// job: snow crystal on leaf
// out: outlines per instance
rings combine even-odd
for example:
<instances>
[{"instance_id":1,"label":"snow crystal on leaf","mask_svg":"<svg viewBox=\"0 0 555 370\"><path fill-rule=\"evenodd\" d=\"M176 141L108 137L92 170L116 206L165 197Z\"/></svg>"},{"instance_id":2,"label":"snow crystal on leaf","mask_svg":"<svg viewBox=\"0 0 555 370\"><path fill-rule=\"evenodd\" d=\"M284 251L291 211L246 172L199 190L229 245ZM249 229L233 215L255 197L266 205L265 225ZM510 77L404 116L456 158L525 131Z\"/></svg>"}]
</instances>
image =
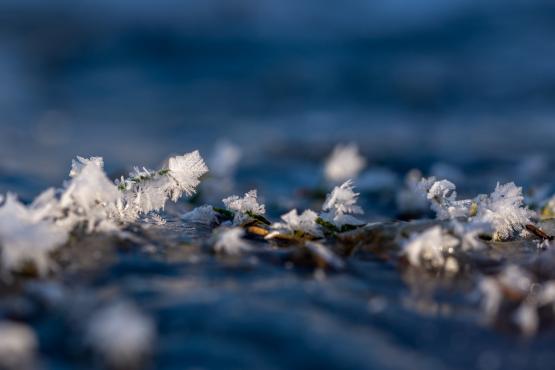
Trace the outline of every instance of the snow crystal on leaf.
<instances>
[{"instance_id":1,"label":"snow crystal on leaf","mask_svg":"<svg viewBox=\"0 0 555 370\"><path fill-rule=\"evenodd\" d=\"M289 212L281 216L282 222L272 225L273 228L289 234L301 233L310 235L316 237L323 237L323 234L316 220L318 216L313 210L305 210L300 216L295 208Z\"/></svg>"},{"instance_id":2,"label":"snow crystal on leaf","mask_svg":"<svg viewBox=\"0 0 555 370\"><path fill-rule=\"evenodd\" d=\"M184 155L173 157L169 159L168 167L171 177L176 180L179 190L173 192L172 200L175 202L181 195L181 193L185 193L187 196L191 196L196 192L196 188L200 182L200 177L207 173L208 169L204 161L197 150L195 151Z\"/></svg>"},{"instance_id":3,"label":"snow crystal on leaf","mask_svg":"<svg viewBox=\"0 0 555 370\"><path fill-rule=\"evenodd\" d=\"M495 191L488 197L482 197L478 203L477 215L472 220L490 224L494 230L494 239L503 240L510 238L516 232L523 232L525 229L525 225L531 223L531 218L535 217L535 213L524 206L524 198L522 194L522 189L511 182L504 185L497 184Z\"/></svg>"},{"instance_id":4,"label":"snow crystal on leaf","mask_svg":"<svg viewBox=\"0 0 555 370\"><path fill-rule=\"evenodd\" d=\"M348 180L340 186L334 188L332 192L328 194L323 206L323 213L319 214L322 219L333 224L338 227L345 225L360 225L364 223L351 215L354 214L362 214L364 213L361 207L357 205L357 201L359 194L354 192L354 187L351 180Z\"/></svg>"},{"instance_id":5,"label":"snow crystal on leaf","mask_svg":"<svg viewBox=\"0 0 555 370\"><path fill-rule=\"evenodd\" d=\"M228 210L234 212L235 216L234 215L233 225L240 225L246 222L254 215L265 215L265 206L258 203L257 194L257 190L251 190L245 194L242 198L236 195L223 199L223 203Z\"/></svg>"},{"instance_id":6,"label":"snow crystal on leaf","mask_svg":"<svg viewBox=\"0 0 555 370\"><path fill-rule=\"evenodd\" d=\"M325 167L325 178L331 182L339 183L347 180L351 178L356 178L362 169L364 169L366 162L365 158L359 154L358 148L356 144L342 145L340 144L335 147L333 152L326 162Z\"/></svg>"},{"instance_id":7,"label":"snow crystal on leaf","mask_svg":"<svg viewBox=\"0 0 555 370\"><path fill-rule=\"evenodd\" d=\"M118 207L122 218L127 221L133 221L141 215L146 213L163 209L168 199L170 199L175 202L180 198L183 193L190 196L195 193L197 187L200 182L200 177L205 174L208 170L198 151L180 156L173 157L169 159L168 168L155 171L144 168L140 171L137 167L130 174L129 178L117 181L118 188L123 192L123 198L121 203Z\"/></svg>"}]
</instances>

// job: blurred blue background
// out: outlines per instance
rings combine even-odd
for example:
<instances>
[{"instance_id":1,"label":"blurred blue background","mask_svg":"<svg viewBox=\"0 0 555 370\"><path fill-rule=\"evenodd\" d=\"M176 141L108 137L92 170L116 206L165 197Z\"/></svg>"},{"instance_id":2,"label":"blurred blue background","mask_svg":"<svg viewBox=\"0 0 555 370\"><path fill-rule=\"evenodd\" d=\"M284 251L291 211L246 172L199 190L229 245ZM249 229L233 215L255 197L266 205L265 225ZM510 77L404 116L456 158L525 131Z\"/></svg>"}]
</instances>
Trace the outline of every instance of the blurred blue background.
<instances>
[{"instance_id":1,"label":"blurred blue background","mask_svg":"<svg viewBox=\"0 0 555 370\"><path fill-rule=\"evenodd\" d=\"M104 155L109 171L118 171L136 163L155 166L168 155L198 148L205 153L223 136L241 145L248 156L263 153L317 157L326 154L335 142L355 140L371 160L440 158L447 161L491 159L509 160L535 154L552 157L554 136L555 64L555 2L538 0L444 1L355 0L347 2L324 0L289 2L274 0L131 1L3 0L0 8L0 189L34 193L45 185L59 184L66 175L73 155Z\"/></svg>"}]
</instances>

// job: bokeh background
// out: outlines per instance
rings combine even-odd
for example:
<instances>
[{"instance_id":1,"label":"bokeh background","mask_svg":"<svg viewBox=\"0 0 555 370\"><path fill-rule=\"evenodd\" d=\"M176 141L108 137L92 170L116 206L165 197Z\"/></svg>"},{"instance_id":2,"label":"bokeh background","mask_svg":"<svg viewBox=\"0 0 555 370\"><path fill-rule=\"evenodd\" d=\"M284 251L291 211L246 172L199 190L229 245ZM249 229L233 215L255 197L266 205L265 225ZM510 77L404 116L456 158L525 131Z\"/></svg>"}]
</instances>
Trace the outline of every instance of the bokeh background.
<instances>
[{"instance_id":1,"label":"bokeh background","mask_svg":"<svg viewBox=\"0 0 555 370\"><path fill-rule=\"evenodd\" d=\"M327 153L336 141L355 141L371 161L399 160L465 162L488 160L511 161L538 155L551 160L555 135L555 3L545 0L440 1L360 0L347 1L315 0L292 2L277 0L178 0L142 1L3 0L0 4L0 191L14 190L29 198L46 185L57 185L65 178L73 155L104 155L108 170L115 173L135 164L155 166L170 153L182 153L198 147L204 153L223 137L242 146L246 160L270 153L277 159L289 156L308 157Z\"/></svg>"}]
</instances>

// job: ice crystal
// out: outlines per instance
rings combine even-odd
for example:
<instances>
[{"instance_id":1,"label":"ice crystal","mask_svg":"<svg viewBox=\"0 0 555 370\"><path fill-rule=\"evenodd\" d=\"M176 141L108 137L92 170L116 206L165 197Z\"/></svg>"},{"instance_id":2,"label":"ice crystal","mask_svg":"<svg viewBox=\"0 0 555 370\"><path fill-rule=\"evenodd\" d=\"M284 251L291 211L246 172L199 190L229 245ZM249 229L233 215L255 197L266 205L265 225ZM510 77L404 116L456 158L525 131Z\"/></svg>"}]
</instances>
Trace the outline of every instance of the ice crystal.
<instances>
[{"instance_id":1,"label":"ice crystal","mask_svg":"<svg viewBox=\"0 0 555 370\"><path fill-rule=\"evenodd\" d=\"M348 180L340 186L334 188L332 192L328 194L323 206L323 212L319 215L323 220L332 224L340 228L345 225L360 225L364 223L351 215L356 214L362 214L364 213L361 207L357 205L357 201L359 194L354 192L354 187L351 180Z\"/></svg>"},{"instance_id":2,"label":"ice crystal","mask_svg":"<svg viewBox=\"0 0 555 370\"><path fill-rule=\"evenodd\" d=\"M356 144L342 145L340 144L335 147L333 152L326 162L325 167L325 176L328 181L335 183L343 182L351 178L356 178L360 172L364 169L366 162L365 158L359 154L358 148Z\"/></svg>"},{"instance_id":3,"label":"ice crystal","mask_svg":"<svg viewBox=\"0 0 555 370\"><path fill-rule=\"evenodd\" d=\"M479 225L489 225L495 240L505 240L519 232L524 232L526 224L531 223L531 219L535 217L535 213L524 206L524 198L522 194L522 188L518 187L512 182L504 185L497 184L495 191L488 196L480 195L472 200L457 200L456 188L454 184L446 180L434 181L427 191L427 197L431 202L431 208L436 212L437 218L441 220L462 218Z\"/></svg>"},{"instance_id":4,"label":"ice crystal","mask_svg":"<svg viewBox=\"0 0 555 370\"><path fill-rule=\"evenodd\" d=\"M33 330L26 325L13 322L4 321L0 323L0 368L5 369L28 369L33 368L33 361L38 345L38 340Z\"/></svg>"},{"instance_id":5,"label":"ice crystal","mask_svg":"<svg viewBox=\"0 0 555 370\"><path fill-rule=\"evenodd\" d=\"M119 302L102 309L93 316L88 327L87 337L92 347L101 358L112 367L124 369L131 368L138 365L152 350L156 334L155 326L152 320L139 311L134 305L124 302Z\"/></svg>"},{"instance_id":6,"label":"ice crystal","mask_svg":"<svg viewBox=\"0 0 555 370\"><path fill-rule=\"evenodd\" d=\"M171 198L174 202L184 193L188 196L192 195L196 192L196 188L200 182L200 177L208 172L208 168L204 162L198 151L195 151L184 155L173 157L169 159L168 167L169 171L168 175L175 181L173 189L170 190Z\"/></svg>"},{"instance_id":7,"label":"ice crystal","mask_svg":"<svg viewBox=\"0 0 555 370\"><path fill-rule=\"evenodd\" d=\"M181 216L182 220L189 222L204 224L209 225L216 223L217 219L217 214L214 210L212 206L208 205L203 205L192 210L192 211L188 212Z\"/></svg>"},{"instance_id":8,"label":"ice crystal","mask_svg":"<svg viewBox=\"0 0 555 370\"><path fill-rule=\"evenodd\" d=\"M282 222L274 223L272 226L276 231L267 235L266 239L270 239L276 235L275 232L279 234L283 233L295 236L297 235L302 236L306 235L314 237L323 237L322 231L316 221L318 216L313 210L305 210L300 216L295 208L289 212L281 216Z\"/></svg>"},{"instance_id":9,"label":"ice crystal","mask_svg":"<svg viewBox=\"0 0 555 370\"><path fill-rule=\"evenodd\" d=\"M94 157L86 158L79 156L72 160L72 162L71 169L69 175L71 178L75 177L80 174L84 167L91 162L95 164L102 169L103 169L104 165L104 162L102 157Z\"/></svg>"},{"instance_id":10,"label":"ice crystal","mask_svg":"<svg viewBox=\"0 0 555 370\"><path fill-rule=\"evenodd\" d=\"M58 222L65 225L70 229L78 223L86 223L87 231L90 232L98 228L106 227L111 223L109 219L112 217L115 211L115 206L121 196L116 187L108 178L101 167L94 161L89 161L80 170L78 174L73 177L66 187L60 199L60 207L69 215L65 220Z\"/></svg>"},{"instance_id":11,"label":"ice crystal","mask_svg":"<svg viewBox=\"0 0 555 370\"><path fill-rule=\"evenodd\" d=\"M477 197L477 212L473 220L491 225L494 231L494 239L503 240L510 238L514 233L523 232L525 229L525 225L531 223L531 219L535 217L535 213L524 206L522 189L511 182L504 185L497 184L494 192L488 197Z\"/></svg>"},{"instance_id":12,"label":"ice crystal","mask_svg":"<svg viewBox=\"0 0 555 370\"><path fill-rule=\"evenodd\" d=\"M459 240L450 235L439 226L435 226L421 233L412 235L403 245L403 252L407 257L410 264L414 266L429 266L435 269L443 269L447 261L454 257L448 256L459 243ZM449 261L450 265L453 265L454 258L453 261Z\"/></svg>"},{"instance_id":13,"label":"ice crystal","mask_svg":"<svg viewBox=\"0 0 555 370\"><path fill-rule=\"evenodd\" d=\"M457 200L456 186L448 180L442 180L440 181L435 181L429 189L427 193L427 197L431 202L431 207L436 214L437 218L441 220L458 218L463 217L468 217L470 214L470 210L473 202L469 200Z\"/></svg>"},{"instance_id":14,"label":"ice crystal","mask_svg":"<svg viewBox=\"0 0 555 370\"><path fill-rule=\"evenodd\" d=\"M223 199L226 209L234 213L233 225L241 225L256 216L261 216L265 214L265 206L258 203L258 196L256 190L251 190L245 194L242 198L236 195Z\"/></svg>"},{"instance_id":15,"label":"ice crystal","mask_svg":"<svg viewBox=\"0 0 555 370\"><path fill-rule=\"evenodd\" d=\"M230 255L237 255L245 251L251 250L250 244L246 242L243 238L245 232L243 228L235 227L233 228L223 228L222 230L218 230L217 235L217 239L214 245L214 251L218 253Z\"/></svg>"},{"instance_id":16,"label":"ice crystal","mask_svg":"<svg viewBox=\"0 0 555 370\"><path fill-rule=\"evenodd\" d=\"M168 199L170 199L175 202L181 197L183 193L189 196L195 193L196 186L200 183L199 178L209 171L205 164L198 151L195 151L184 155L170 158L168 163L168 167L158 171L154 171L144 168L140 170L136 167L127 179L123 179L117 182L118 187L123 193L123 200L119 208L123 218L128 221L132 221L142 214L163 209Z\"/></svg>"},{"instance_id":17,"label":"ice crystal","mask_svg":"<svg viewBox=\"0 0 555 370\"><path fill-rule=\"evenodd\" d=\"M66 242L68 235L67 231L50 221L43 219L43 213L21 204L14 195L8 193L5 203L0 209L0 233L1 261L4 271L19 271L27 265L33 266L40 275L49 271L51 263L48 255L59 246Z\"/></svg>"}]
</instances>

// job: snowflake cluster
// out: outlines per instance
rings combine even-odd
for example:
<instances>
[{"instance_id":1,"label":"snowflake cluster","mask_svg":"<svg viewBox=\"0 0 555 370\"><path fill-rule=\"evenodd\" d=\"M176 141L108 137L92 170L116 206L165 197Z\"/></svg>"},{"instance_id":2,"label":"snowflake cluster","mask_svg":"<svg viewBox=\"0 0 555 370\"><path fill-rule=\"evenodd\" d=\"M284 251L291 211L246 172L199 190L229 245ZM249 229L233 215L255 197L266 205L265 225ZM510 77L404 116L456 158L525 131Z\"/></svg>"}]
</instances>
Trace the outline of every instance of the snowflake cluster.
<instances>
[{"instance_id":1,"label":"snowflake cluster","mask_svg":"<svg viewBox=\"0 0 555 370\"><path fill-rule=\"evenodd\" d=\"M502 185L498 183L494 191L489 195L478 195L475 199L457 200L456 188L454 184L446 180L437 181L433 178L422 180L425 185L432 183L429 187L425 186L427 197L431 203L431 207L436 213L438 220L449 220L462 219L478 225L483 229L488 228L492 231L494 240L506 240L518 233L524 233L526 225L531 223L532 219L536 218L536 214L524 206L524 198L522 194L522 188L518 187L512 182Z\"/></svg>"}]
</instances>

